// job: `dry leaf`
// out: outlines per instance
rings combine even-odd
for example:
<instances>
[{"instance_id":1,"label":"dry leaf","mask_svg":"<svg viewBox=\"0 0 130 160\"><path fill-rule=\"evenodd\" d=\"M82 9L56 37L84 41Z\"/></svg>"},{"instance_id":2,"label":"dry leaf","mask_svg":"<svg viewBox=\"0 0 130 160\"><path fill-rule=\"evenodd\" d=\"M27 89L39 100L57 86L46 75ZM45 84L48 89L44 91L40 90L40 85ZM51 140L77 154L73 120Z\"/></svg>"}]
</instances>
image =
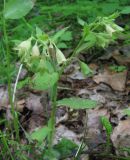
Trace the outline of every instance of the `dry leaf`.
<instances>
[{"instance_id":1,"label":"dry leaf","mask_svg":"<svg viewBox=\"0 0 130 160\"><path fill-rule=\"evenodd\" d=\"M94 148L100 144L105 142L105 138L104 140L102 133L101 135L101 132L102 127L100 119L101 116L105 116L109 118L109 115L107 109L96 109L92 110L93 109L87 111L88 115L87 126L88 131L87 132L87 142L90 148Z\"/></svg>"},{"instance_id":2,"label":"dry leaf","mask_svg":"<svg viewBox=\"0 0 130 160\"><path fill-rule=\"evenodd\" d=\"M111 86L114 90L120 91L124 91L125 90L125 86L127 74L127 71L122 72L118 73L113 73L109 72L106 70L105 69L104 73L99 73L98 75L94 76L93 80L98 84L102 82L107 84Z\"/></svg>"},{"instance_id":3,"label":"dry leaf","mask_svg":"<svg viewBox=\"0 0 130 160\"><path fill-rule=\"evenodd\" d=\"M0 90L0 109L4 108L2 107L8 108L9 104L9 101L8 92L7 88L3 87L1 87Z\"/></svg>"},{"instance_id":4,"label":"dry leaf","mask_svg":"<svg viewBox=\"0 0 130 160\"><path fill-rule=\"evenodd\" d=\"M25 107L25 100L23 99L21 100L16 103L16 107L17 111L22 112L24 107Z\"/></svg>"},{"instance_id":5,"label":"dry leaf","mask_svg":"<svg viewBox=\"0 0 130 160\"><path fill-rule=\"evenodd\" d=\"M117 64L124 65L130 65L130 56L126 55L121 55L118 50L115 50L112 55L112 57L119 63Z\"/></svg>"},{"instance_id":6,"label":"dry leaf","mask_svg":"<svg viewBox=\"0 0 130 160\"><path fill-rule=\"evenodd\" d=\"M68 128L63 125L59 125L56 129L56 133L54 141L55 144L60 140L63 138L66 138L73 141L77 144L80 144L80 141L77 139L79 139L79 135L78 135L74 132L73 131L68 129Z\"/></svg>"},{"instance_id":7,"label":"dry leaf","mask_svg":"<svg viewBox=\"0 0 130 160\"><path fill-rule=\"evenodd\" d=\"M130 119L126 119L128 120L120 121L117 127L115 127L111 136L111 139L114 145L117 150L117 153L121 155L124 154L122 155L126 155L126 153L121 151L120 149L119 151L119 148L123 148L130 147Z\"/></svg>"}]
</instances>

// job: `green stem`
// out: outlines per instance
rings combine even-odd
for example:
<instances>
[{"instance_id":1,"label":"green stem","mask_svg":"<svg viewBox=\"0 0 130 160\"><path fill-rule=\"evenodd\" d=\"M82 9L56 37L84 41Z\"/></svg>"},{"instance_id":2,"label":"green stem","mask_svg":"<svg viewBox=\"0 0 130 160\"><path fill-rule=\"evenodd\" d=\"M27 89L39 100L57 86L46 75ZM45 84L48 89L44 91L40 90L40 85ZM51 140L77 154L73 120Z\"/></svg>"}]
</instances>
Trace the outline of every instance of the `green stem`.
<instances>
[{"instance_id":1,"label":"green stem","mask_svg":"<svg viewBox=\"0 0 130 160\"><path fill-rule=\"evenodd\" d=\"M59 74L61 75L59 76L61 76L63 72L66 67L67 66L71 63L74 58L78 56L79 52L78 54L77 52L79 48L80 46L81 48L81 44L82 45L84 41L86 36L87 36L87 32L81 39L78 44L77 46L71 54L68 60L67 61L62 67ZM88 49L91 47L86 48Z\"/></svg>"},{"instance_id":2,"label":"green stem","mask_svg":"<svg viewBox=\"0 0 130 160\"><path fill-rule=\"evenodd\" d=\"M55 131L55 127L56 115L57 104L56 106L57 96L57 82L52 88L51 93L51 97L52 109L51 113L50 126L51 130L49 140L49 148L52 148Z\"/></svg>"},{"instance_id":3,"label":"green stem","mask_svg":"<svg viewBox=\"0 0 130 160\"><path fill-rule=\"evenodd\" d=\"M56 112L57 106L56 108L57 93L57 82L53 87L51 91L51 95L52 109L51 113L50 126L51 130L49 138L49 148L52 148L54 135L55 129L55 122ZM64 66L63 65L59 73L59 77L60 77L64 70L66 66L70 64L75 56L79 47L81 46L84 40L84 36L80 41L76 48L72 54L69 59Z\"/></svg>"},{"instance_id":4,"label":"green stem","mask_svg":"<svg viewBox=\"0 0 130 160\"><path fill-rule=\"evenodd\" d=\"M3 135L1 131L0 132L1 137L2 135L1 140L4 146L3 149L4 151L5 149L4 153L8 151L8 152L10 156L11 160L14 160L13 156L8 145L7 140L4 135Z\"/></svg>"},{"instance_id":5,"label":"green stem","mask_svg":"<svg viewBox=\"0 0 130 160\"><path fill-rule=\"evenodd\" d=\"M11 109L13 117L13 122L16 134L16 137L18 141L19 139L19 129L18 124L17 113L15 113L14 105L12 99L12 95L11 84L10 69L10 63L11 65L10 60L10 56L9 43L6 27L6 22L3 14L3 25L4 39L5 46L6 52L6 59L8 71L7 75L8 81L8 89L9 101L11 105ZM4 10L5 8L5 0L4 1Z\"/></svg>"}]
</instances>

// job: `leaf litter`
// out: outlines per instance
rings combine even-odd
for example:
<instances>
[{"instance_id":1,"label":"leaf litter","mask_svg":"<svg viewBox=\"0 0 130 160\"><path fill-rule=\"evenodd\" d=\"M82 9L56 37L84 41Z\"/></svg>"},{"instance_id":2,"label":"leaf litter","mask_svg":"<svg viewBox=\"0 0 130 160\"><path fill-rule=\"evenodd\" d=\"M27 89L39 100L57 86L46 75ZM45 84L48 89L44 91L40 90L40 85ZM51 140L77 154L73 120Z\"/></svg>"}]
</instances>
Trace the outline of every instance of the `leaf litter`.
<instances>
[{"instance_id":1,"label":"leaf litter","mask_svg":"<svg viewBox=\"0 0 130 160\"><path fill-rule=\"evenodd\" d=\"M118 155L122 155L128 156L128 151L121 151L119 147L125 147L130 145L128 140L130 136L129 118L124 114L123 109L130 107L130 100L129 102L130 95L129 80L130 82L129 70L117 73L118 72L111 72L106 64L100 68L97 62L89 64L90 68L94 70L94 76L84 77L79 68L76 61L66 69L60 81L60 84L58 92L58 98L61 99L67 97L72 97L76 96L82 98L84 98L98 101L99 103L96 109L90 109L86 112L85 110L74 110L63 107L58 108L56 116L56 135L54 141L55 145L61 138L67 138L73 141L78 144L80 144L82 139L85 138L85 142L90 149L91 147L91 152L95 151L99 151L101 148L104 149L104 145L106 142L106 134L100 120L100 116L106 116L110 121L113 127L113 132L111 136L111 140L114 147L115 151ZM40 128L46 125L50 115L51 105L48 97L48 93L34 90L24 87L24 89L19 89L16 94L16 109L21 113L20 121L23 126L29 132L33 132L36 128ZM0 113L4 109L6 112L6 118L9 120L11 117L10 106L8 96L7 87L1 85L0 90ZM125 61L122 63L113 53L111 57L112 57L120 64L126 63L126 59L121 59ZM26 74L23 74L25 78ZM86 133L84 137L84 132ZM106 60L109 61L109 58Z\"/></svg>"}]
</instances>

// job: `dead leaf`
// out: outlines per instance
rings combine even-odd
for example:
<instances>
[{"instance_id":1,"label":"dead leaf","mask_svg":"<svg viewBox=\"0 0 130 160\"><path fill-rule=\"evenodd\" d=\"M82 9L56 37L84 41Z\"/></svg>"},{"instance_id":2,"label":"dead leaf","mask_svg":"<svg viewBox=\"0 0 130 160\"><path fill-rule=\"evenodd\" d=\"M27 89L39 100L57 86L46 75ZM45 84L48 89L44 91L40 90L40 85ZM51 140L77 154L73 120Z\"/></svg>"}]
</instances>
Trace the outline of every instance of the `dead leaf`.
<instances>
[{"instance_id":1,"label":"dead leaf","mask_svg":"<svg viewBox=\"0 0 130 160\"><path fill-rule=\"evenodd\" d=\"M8 92L7 88L3 87L0 87L0 109L4 108L2 107L8 108L9 104L9 101Z\"/></svg>"},{"instance_id":2,"label":"dead leaf","mask_svg":"<svg viewBox=\"0 0 130 160\"><path fill-rule=\"evenodd\" d=\"M60 141L62 138L66 138L73 141L77 144L80 144L80 141L77 139L79 139L79 135L78 135L74 132L73 131L68 129L68 128L63 125L59 125L56 129L56 133L54 141L54 144L57 144L59 140Z\"/></svg>"},{"instance_id":3,"label":"dead leaf","mask_svg":"<svg viewBox=\"0 0 130 160\"><path fill-rule=\"evenodd\" d=\"M121 55L119 51L117 50L115 50L112 55L112 57L119 63L117 64L124 65L130 65L130 56L128 55Z\"/></svg>"},{"instance_id":4,"label":"dead leaf","mask_svg":"<svg viewBox=\"0 0 130 160\"><path fill-rule=\"evenodd\" d=\"M127 74L127 71L122 72L118 73L113 73L109 72L106 70L102 73L97 74L99 75L94 76L93 80L98 84L102 82L107 84L111 86L114 90L120 91L124 91L125 90L125 86Z\"/></svg>"},{"instance_id":5,"label":"dead leaf","mask_svg":"<svg viewBox=\"0 0 130 160\"><path fill-rule=\"evenodd\" d=\"M19 100L16 105L16 109L17 111L22 112L24 107L25 107L25 100L23 99L21 100Z\"/></svg>"},{"instance_id":6,"label":"dead leaf","mask_svg":"<svg viewBox=\"0 0 130 160\"><path fill-rule=\"evenodd\" d=\"M37 112L38 113L39 111L39 113L42 112L43 112L43 106L41 102L41 96L30 93L30 94L26 101L26 107L30 110L31 110L36 113Z\"/></svg>"},{"instance_id":7,"label":"dead leaf","mask_svg":"<svg viewBox=\"0 0 130 160\"><path fill-rule=\"evenodd\" d=\"M94 148L100 144L105 142L105 138L104 140L102 133L101 132L102 127L100 119L101 116L105 116L109 118L109 115L107 109L96 109L92 110L93 109L87 111L88 115L87 126L88 131L87 132L86 139L87 137L87 142L90 148Z\"/></svg>"},{"instance_id":8,"label":"dead leaf","mask_svg":"<svg viewBox=\"0 0 130 160\"><path fill-rule=\"evenodd\" d=\"M88 117L88 119L87 124L88 128L100 128L101 124L100 122L100 118L101 116L105 116L109 117L109 115L107 109L103 109L95 108L97 109L92 109L87 111Z\"/></svg>"},{"instance_id":9,"label":"dead leaf","mask_svg":"<svg viewBox=\"0 0 130 160\"><path fill-rule=\"evenodd\" d=\"M117 127L115 127L111 136L111 139L115 148L116 148L117 154L122 155L127 155L126 152L124 152L121 150L118 149L123 148L130 147L130 119L126 119L128 120L120 121Z\"/></svg>"}]
</instances>

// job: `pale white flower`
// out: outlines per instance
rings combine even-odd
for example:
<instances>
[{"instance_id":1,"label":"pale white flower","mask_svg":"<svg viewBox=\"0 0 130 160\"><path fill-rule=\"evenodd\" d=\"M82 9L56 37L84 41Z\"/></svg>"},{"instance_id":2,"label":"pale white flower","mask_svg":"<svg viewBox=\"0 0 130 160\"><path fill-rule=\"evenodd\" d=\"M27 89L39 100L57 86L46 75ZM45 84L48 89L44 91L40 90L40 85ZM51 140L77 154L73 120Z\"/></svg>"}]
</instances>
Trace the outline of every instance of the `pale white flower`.
<instances>
[{"instance_id":1,"label":"pale white flower","mask_svg":"<svg viewBox=\"0 0 130 160\"><path fill-rule=\"evenodd\" d=\"M121 32L125 30L124 29L118 25L116 24L112 24L113 30L114 28L117 32Z\"/></svg>"},{"instance_id":2,"label":"pale white flower","mask_svg":"<svg viewBox=\"0 0 130 160\"><path fill-rule=\"evenodd\" d=\"M56 57L58 64L61 64L66 61L66 59L64 55L61 51L62 50L59 50L56 46Z\"/></svg>"},{"instance_id":3,"label":"pale white flower","mask_svg":"<svg viewBox=\"0 0 130 160\"><path fill-rule=\"evenodd\" d=\"M22 51L28 51L31 47L31 39L27 39L29 40L22 41L16 48L17 50Z\"/></svg>"},{"instance_id":4,"label":"pale white flower","mask_svg":"<svg viewBox=\"0 0 130 160\"><path fill-rule=\"evenodd\" d=\"M37 42L32 48L32 56L36 56L36 57L40 55L39 46L38 48Z\"/></svg>"},{"instance_id":5,"label":"pale white flower","mask_svg":"<svg viewBox=\"0 0 130 160\"><path fill-rule=\"evenodd\" d=\"M107 24L106 27L106 31L112 36L113 33L117 31L109 24Z\"/></svg>"}]
</instances>

